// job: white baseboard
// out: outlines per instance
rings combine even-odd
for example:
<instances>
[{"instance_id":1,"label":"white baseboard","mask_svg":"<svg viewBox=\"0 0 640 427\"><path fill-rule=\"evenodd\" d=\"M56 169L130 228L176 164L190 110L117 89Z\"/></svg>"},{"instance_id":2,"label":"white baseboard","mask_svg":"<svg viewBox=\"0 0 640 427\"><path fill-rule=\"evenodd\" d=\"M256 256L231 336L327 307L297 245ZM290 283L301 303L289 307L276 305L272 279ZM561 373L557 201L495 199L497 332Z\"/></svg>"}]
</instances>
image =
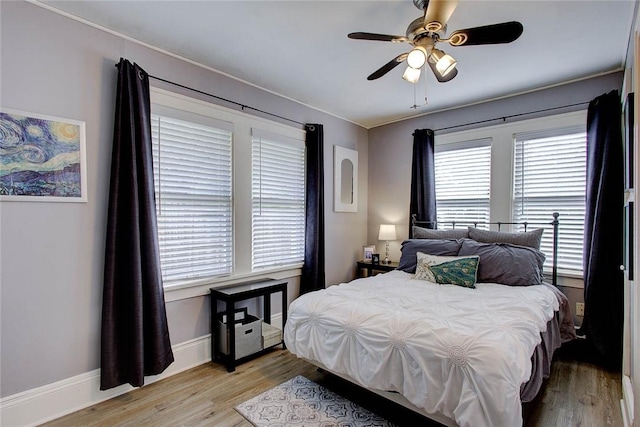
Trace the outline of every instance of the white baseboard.
<instances>
[{"instance_id":1,"label":"white baseboard","mask_svg":"<svg viewBox=\"0 0 640 427\"><path fill-rule=\"evenodd\" d=\"M16 394L0 399L0 425L7 427L13 427L34 426L60 417L128 392L135 389L129 385L124 385L105 391L100 391L100 370L98 369L50 384ZM202 364L211 360L210 335L207 335L173 346L174 357L175 361L161 375L145 377L145 384L149 384Z\"/></svg>"},{"instance_id":2,"label":"white baseboard","mask_svg":"<svg viewBox=\"0 0 640 427\"><path fill-rule=\"evenodd\" d=\"M630 378L624 374L622 381L622 391L623 397L620 402L624 427L629 427L633 426L634 416L634 394L632 384Z\"/></svg>"}]
</instances>

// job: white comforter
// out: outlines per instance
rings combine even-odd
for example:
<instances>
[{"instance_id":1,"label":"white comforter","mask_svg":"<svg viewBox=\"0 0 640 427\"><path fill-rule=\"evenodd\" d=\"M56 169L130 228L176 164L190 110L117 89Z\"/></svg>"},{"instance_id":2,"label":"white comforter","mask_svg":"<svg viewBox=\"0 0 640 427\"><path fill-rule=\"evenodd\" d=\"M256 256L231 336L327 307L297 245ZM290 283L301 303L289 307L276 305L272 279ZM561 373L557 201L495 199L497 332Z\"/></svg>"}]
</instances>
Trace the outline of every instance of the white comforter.
<instances>
[{"instance_id":1,"label":"white comforter","mask_svg":"<svg viewBox=\"0 0 640 427\"><path fill-rule=\"evenodd\" d=\"M463 426L514 427L522 424L520 387L531 375L531 357L534 349L541 341L540 335L560 305L552 291L543 286L516 287L483 283L477 284L477 289L412 280L413 275L398 270L303 295L291 304L285 329L285 341L288 349L299 357L319 362L332 371L348 375L366 388L399 392L412 403L428 413L439 413Z\"/></svg>"}]
</instances>

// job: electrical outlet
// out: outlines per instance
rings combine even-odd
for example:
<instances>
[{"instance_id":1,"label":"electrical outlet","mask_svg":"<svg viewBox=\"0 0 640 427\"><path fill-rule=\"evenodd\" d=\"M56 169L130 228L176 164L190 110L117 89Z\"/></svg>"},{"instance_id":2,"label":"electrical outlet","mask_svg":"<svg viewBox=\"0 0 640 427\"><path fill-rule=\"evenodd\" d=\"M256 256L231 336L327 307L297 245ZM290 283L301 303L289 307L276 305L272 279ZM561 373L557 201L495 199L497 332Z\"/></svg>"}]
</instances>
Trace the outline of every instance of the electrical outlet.
<instances>
[{"instance_id":1,"label":"electrical outlet","mask_svg":"<svg viewBox=\"0 0 640 427\"><path fill-rule=\"evenodd\" d=\"M576 305L576 315L579 316L584 316L584 314L585 304L583 303L577 302Z\"/></svg>"}]
</instances>

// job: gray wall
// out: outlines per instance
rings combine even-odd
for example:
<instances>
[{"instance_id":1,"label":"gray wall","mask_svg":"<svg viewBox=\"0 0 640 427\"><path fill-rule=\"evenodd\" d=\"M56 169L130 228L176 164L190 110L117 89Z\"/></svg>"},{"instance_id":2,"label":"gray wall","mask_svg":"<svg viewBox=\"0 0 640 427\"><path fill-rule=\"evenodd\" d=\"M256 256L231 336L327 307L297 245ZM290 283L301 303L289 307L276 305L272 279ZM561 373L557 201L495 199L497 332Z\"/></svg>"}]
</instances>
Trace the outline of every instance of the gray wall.
<instances>
[{"instance_id":1,"label":"gray wall","mask_svg":"<svg viewBox=\"0 0 640 427\"><path fill-rule=\"evenodd\" d=\"M367 130L350 123L107 33L25 2L0 2L1 80L1 106L8 108L85 121L87 135L88 203L1 202L0 207L0 281L1 287L0 325L1 396L7 396L99 368L100 328L103 263L116 79L115 64L121 56L140 64L148 73L303 122L323 123L325 131L326 266L328 285L353 278L355 261L366 243L367 199ZM359 150L359 212L347 214L333 212L333 144ZM209 309L207 296L169 302L167 308L172 343L176 344L208 334ZM298 295L298 278L290 280L289 300Z\"/></svg>"},{"instance_id":2,"label":"gray wall","mask_svg":"<svg viewBox=\"0 0 640 427\"><path fill-rule=\"evenodd\" d=\"M379 223L392 222L398 224L398 240L391 243L391 258L398 261L400 254L400 244L408 235L412 146L413 141L412 134L415 129L429 128L435 130L475 122L590 101L597 96L614 89L621 90L623 75L623 71L538 91L462 108L427 115L375 128L369 130L369 189L368 240L373 243L377 237ZM509 122L586 109L586 105L533 114L529 114L509 120ZM582 301L582 289L563 288L570 300L572 311L575 311L575 302ZM436 135L497 124L502 120L498 120L487 123L460 127L446 131L436 132ZM580 325L581 319L574 316L576 323Z\"/></svg>"}]
</instances>

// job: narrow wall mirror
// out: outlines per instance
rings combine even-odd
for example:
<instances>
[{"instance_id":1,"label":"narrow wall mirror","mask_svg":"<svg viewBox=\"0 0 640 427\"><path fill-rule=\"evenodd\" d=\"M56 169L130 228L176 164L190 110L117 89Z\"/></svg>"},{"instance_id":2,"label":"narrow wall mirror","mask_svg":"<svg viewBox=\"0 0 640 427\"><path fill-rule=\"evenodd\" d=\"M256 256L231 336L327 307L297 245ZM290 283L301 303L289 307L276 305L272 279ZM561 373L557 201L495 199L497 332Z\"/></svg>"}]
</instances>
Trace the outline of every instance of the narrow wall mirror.
<instances>
[{"instance_id":1,"label":"narrow wall mirror","mask_svg":"<svg viewBox=\"0 0 640 427\"><path fill-rule=\"evenodd\" d=\"M357 212L357 190L358 168L358 152L350 149L334 145L334 212Z\"/></svg>"}]
</instances>

